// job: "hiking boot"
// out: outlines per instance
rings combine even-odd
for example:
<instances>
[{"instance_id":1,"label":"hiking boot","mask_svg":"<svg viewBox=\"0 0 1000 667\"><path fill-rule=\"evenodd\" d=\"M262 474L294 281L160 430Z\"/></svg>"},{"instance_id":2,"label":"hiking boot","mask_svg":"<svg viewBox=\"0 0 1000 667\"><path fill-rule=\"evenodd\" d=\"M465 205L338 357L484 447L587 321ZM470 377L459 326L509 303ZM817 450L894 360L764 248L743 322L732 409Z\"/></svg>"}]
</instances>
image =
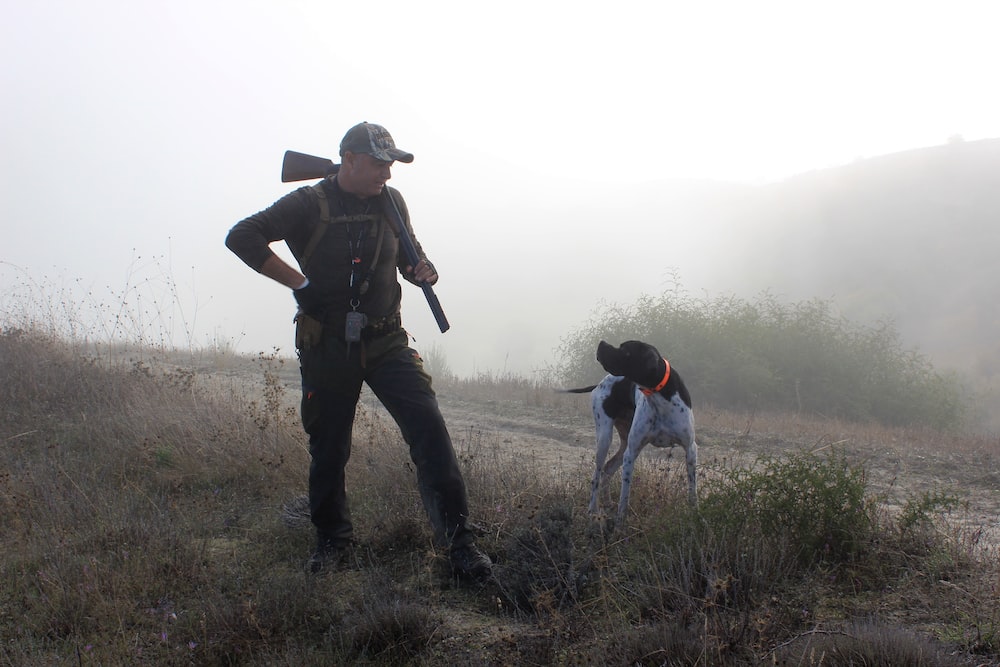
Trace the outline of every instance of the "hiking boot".
<instances>
[{"instance_id":1,"label":"hiking boot","mask_svg":"<svg viewBox=\"0 0 1000 667\"><path fill-rule=\"evenodd\" d=\"M488 556L478 549L474 544L464 546L454 547L450 550L449 558L452 569L455 574L477 581L484 581L492 575L492 562Z\"/></svg>"},{"instance_id":2,"label":"hiking boot","mask_svg":"<svg viewBox=\"0 0 1000 667\"><path fill-rule=\"evenodd\" d=\"M332 571L345 562L348 554L347 547L335 545L329 542L320 542L308 562L308 568L311 573L316 574L327 571Z\"/></svg>"}]
</instances>

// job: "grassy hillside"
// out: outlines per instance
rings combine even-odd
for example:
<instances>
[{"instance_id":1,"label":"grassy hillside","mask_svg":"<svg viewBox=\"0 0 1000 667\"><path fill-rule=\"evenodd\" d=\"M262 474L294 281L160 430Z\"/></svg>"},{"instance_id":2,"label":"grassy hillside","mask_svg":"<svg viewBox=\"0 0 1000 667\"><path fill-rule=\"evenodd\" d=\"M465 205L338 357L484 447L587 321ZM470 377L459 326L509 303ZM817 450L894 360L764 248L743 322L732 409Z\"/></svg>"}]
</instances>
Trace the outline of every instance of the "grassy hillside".
<instances>
[{"instance_id":1,"label":"grassy hillside","mask_svg":"<svg viewBox=\"0 0 1000 667\"><path fill-rule=\"evenodd\" d=\"M833 298L847 317L872 322L883 318L895 321L904 338L932 357L936 365L964 370L978 378L983 386L994 385L1000 366L1000 319L995 316L995 305L1000 299L1000 266L995 257L1000 237L1000 139L949 144L864 160L839 168L811 172L771 186L742 191L739 201L718 204L714 222L729 231L731 273L742 278L715 287L749 296L766 289L790 299Z\"/></svg>"},{"instance_id":2,"label":"grassy hillside","mask_svg":"<svg viewBox=\"0 0 1000 667\"><path fill-rule=\"evenodd\" d=\"M524 433L475 428L454 433L483 545L498 561L496 582L485 586L468 586L450 578L443 555L432 547L403 442L369 397L360 406L348 482L360 540L346 569L316 578L304 569L313 538L298 501L305 489L307 454L284 377L295 372L267 354L251 360L149 354L88 356L72 345L30 331L0 331L0 554L0 664L313 665L352 664L481 665L828 665L835 664L956 665L994 664L1000 657L1000 596L992 516L969 511L968 492L996 494L995 442L948 436L946 453L934 431L865 430L842 423L701 411L700 506L688 508L678 466L667 458L645 453L637 469L629 528L617 533L585 513L589 483L589 443L578 462L542 466ZM515 422L519 413L554 423L575 409L583 433L591 431L585 403L517 378L484 378L441 386L442 404L469 403L473 423L486 424L501 412ZM923 465L935 486L909 487L912 471ZM935 483L946 472L961 494ZM878 471L865 466L880 455Z\"/></svg>"}]
</instances>

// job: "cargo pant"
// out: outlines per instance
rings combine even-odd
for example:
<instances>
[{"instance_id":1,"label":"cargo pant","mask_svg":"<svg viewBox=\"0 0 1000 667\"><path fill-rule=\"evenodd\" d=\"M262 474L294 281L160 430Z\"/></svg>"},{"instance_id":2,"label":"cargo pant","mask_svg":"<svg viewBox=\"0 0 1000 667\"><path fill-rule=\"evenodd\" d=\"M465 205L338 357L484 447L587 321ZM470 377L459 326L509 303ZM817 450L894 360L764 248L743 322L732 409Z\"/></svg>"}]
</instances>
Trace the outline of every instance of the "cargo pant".
<instances>
[{"instance_id":1,"label":"cargo pant","mask_svg":"<svg viewBox=\"0 0 1000 667\"><path fill-rule=\"evenodd\" d=\"M353 421L362 386L366 382L397 423L416 469L418 488L438 544L442 546L463 546L473 542L473 535L467 526L468 504L465 484L431 382L416 351L408 346L408 333L400 330L378 338L349 346L337 336L325 335L315 345L299 350L302 381L301 421L309 438L311 461L309 476L309 495L311 515L320 542L339 547L350 542L353 531L345 483L345 468L351 453Z\"/></svg>"}]
</instances>

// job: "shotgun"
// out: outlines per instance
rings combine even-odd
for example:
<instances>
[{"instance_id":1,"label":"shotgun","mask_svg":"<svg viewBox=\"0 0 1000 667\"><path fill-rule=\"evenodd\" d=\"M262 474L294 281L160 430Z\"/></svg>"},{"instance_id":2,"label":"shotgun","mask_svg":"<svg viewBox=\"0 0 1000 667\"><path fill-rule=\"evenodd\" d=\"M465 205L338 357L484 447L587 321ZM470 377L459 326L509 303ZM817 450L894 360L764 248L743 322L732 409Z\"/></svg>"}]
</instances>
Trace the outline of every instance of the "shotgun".
<instances>
[{"instance_id":1,"label":"shotgun","mask_svg":"<svg viewBox=\"0 0 1000 667\"><path fill-rule=\"evenodd\" d=\"M339 166L328 159L288 150L284 155L281 174L281 182L287 182L310 179L323 178L337 172ZM410 266L415 267L420 260L416 247L408 231L395 201L389 193L389 189L385 186L382 193L384 201L383 209L398 233L399 239ZM423 281L420 285L441 332L446 332L450 325L432 286Z\"/></svg>"}]
</instances>

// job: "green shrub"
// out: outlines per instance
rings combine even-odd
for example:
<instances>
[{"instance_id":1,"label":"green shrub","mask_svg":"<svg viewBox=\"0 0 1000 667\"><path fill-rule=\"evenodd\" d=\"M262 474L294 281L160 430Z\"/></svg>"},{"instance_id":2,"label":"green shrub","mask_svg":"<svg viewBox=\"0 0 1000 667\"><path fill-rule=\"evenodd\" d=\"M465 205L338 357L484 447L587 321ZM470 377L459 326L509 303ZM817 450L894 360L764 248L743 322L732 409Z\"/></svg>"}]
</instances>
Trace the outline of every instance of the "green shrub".
<instances>
[{"instance_id":1,"label":"green shrub","mask_svg":"<svg viewBox=\"0 0 1000 667\"><path fill-rule=\"evenodd\" d=\"M889 425L925 425L937 428L956 428L963 417L963 390L957 378L939 375L926 358L917 352L905 349L893 324L883 322L873 326L861 326L836 315L830 302L817 299L785 305L767 293L752 302L729 296L693 299L676 290L655 297L644 295L631 305L601 304L589 321L562 340L553 372L571 386L596 381L604 373L594 360L596 346L601 339L617 344L629 339L644 340L657 348L684 377L696 400L726 409L792 411L865 422L874 421Z\"/></svg>"},{"instance_id":2,"label":"green shrub","mask_svg":"<svg viewBox=\"0 0 1000 667\"><path fill-rule=\"evenodd\" d=\"M752 531L788 547L803 563L836 562L851 558L869 540L873 527L873 500L867 495L864 469L852 466L842 456L831 454L823 458L807 453L795 453L783 459L762 458L751 468L718 469L718 477L709 477L700 509L703 518L709 525L724 526L728 532Z\"/></svg>"}]
</instances>

